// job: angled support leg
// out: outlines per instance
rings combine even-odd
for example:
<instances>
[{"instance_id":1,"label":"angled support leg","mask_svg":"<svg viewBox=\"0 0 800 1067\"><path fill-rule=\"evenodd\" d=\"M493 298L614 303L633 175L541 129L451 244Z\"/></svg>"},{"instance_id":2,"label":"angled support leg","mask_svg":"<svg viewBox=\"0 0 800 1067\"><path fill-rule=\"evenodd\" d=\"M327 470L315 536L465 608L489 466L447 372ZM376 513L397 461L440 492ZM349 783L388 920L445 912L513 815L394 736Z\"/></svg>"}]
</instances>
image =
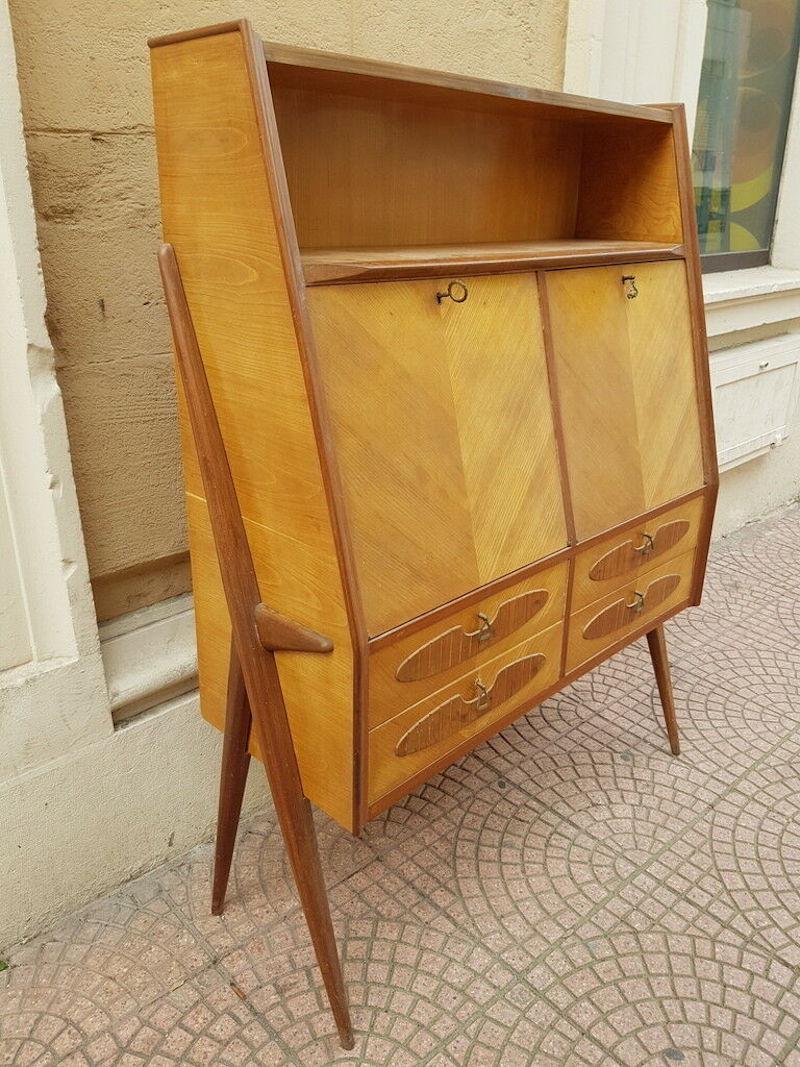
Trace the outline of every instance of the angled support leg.
<instances>
[{"instance_id":1,"label":"angled support leg","mask_svg":"<svg viewBox=\"0 0 800 1067\"><path fill-rule=\"evenodd\" d=\"M352 1049L354 1040L346 990L336 945L310 805L305 797L273 650L288 647L287 637L310 654L330 652L332 645L325 637L292 625L287 636L287 619L263 610L254 565L222 436L173 246L161 245L159 263L174 338L176 362L184 392L210 519L232 630L233 642L277 815L318 962L343 1048Z\"/></svg>"},{"instance_id":2,"label":"angled support leg","mask_svg":"<svg viewBox=\"0 0 800 1067\"><path fill-rule=\"evenodd\" d=\"M251 713L240 662L232 640L228 678L227 701L221 770L217 830L212 890L211 914L220 915L223 909L250 762L248 747L251 723Z\"/></svg>"},{"instance_id":3,"label":"angled support leg","mask_svg":"<svg viewBox=\"0 0 800 1067\"><path fill-rule=\"evenodd\" d=\"M670 671L663 624L660 624L646 634L655 675L671 749L672 753L676 756L680 754L680 747Z\"/></svg>"}]
</instances>

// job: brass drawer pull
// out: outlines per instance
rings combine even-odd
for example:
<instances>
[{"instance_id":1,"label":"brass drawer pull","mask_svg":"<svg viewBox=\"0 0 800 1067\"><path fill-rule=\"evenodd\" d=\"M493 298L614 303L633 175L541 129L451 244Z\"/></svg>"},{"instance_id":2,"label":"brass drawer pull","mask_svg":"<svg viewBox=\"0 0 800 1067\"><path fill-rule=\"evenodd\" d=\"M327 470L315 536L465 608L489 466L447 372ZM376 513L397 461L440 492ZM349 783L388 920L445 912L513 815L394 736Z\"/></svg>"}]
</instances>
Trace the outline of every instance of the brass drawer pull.
<instances>
[{"instance_id":1,"label":"brass drawer pull","mask_svg":"<svg viewBox=\"0 0 800 1067\"><path fill-rule=\"evenodd\" d=\"M653 537L648 533L644 532L642 533L643 543L639 546L634 546L634 551L645 556L649 555L653 550L655 546L655 542Z\"/></svg>"},{"instance_id":2,"label":"brass drawer pull","mask_svg":"<svg viewBox=\"0 0 800 1067\"><path fill-rule=\"evenodd\" d=\"M450 299L457 303L461 303L466 301L468 296L468 290L464 283L457 281L453 281L448 284L446 291L436 293L436 297L437 303L441 304L444 299Z\"/></svg>"},{"instance_id":3,"label":"brass drawer pull","mask_svg":"<svg viewBox=\"0 0 800 1067\"><path fill-rule=\"evenodd\" d=\"M635 279L635 275L625 275L621 277L625 295L628 300L633 300L639 295L639 291L636 285Z\"/></svg>"},{"instance_id":4,"label":"brass drawer pull","mask_svg":"<svg viewBox=\"0 0 800 1067\"><path fill-rule=\"evenodd\" d=\"M549 592L539 588L513 597L499 605L493 619L483 612L478 612L479 627L471 632L460 626L454 627L424 644L400 663L394 673L398 682L412 682L443 672L475 655L483 649L509 635L535 617L549 601Z\"/></svg>"},{"instance_id":5,"label":"brass drawer pull","mask_svg":"<svg viewBox=\"0 0 800 1067\"><path fill-rule=\"evenodd\" d=\"M639 613L644 609L645 599L645 594L635 590L634 595L634 600L631 604L626 603L625 607L630 611L637 613Z\"/></svg>"},{"instance_id":6,"label":"brass drawer pull","mask_svg":"<svg viewBox=\"0 0 800 1067\"><path fill-rule=\"evenodd\" d=\"M480 679L476 679L475 686L478 693L476 700L476 709L482 713L489 709L491 702L491 693Z\"/></svg>"},{"instance_id":7,"label":"brass drawer pull","mask_svg":"<svg viewBox=\"0 0 800 1067\"><path fill-rule=\"evenodd\" d=\"M498 672L491 687L487 687L478 677L474 681L476 696L467 700L458 693L420 718L399 739L395 748L396 755L401 758L437 744L483 716L494 706L500 706L527 686L545 665L547 658L544 654L535 653L511 663Z\"/></svg>"}]
</instances>

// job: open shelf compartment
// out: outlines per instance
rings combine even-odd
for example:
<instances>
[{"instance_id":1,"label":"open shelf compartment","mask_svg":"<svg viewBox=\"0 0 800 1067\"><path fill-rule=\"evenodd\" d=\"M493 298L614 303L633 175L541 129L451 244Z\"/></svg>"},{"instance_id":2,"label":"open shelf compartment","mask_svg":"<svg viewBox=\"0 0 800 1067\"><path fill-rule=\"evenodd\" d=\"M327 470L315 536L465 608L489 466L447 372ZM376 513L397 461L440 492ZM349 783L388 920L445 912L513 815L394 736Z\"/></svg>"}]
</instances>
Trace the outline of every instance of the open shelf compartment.
<instances>
[{"instance_id":1,"label":"open shelf compartment","mask_svg":"<svg viewBox=\"0 0 800 1067\"><path fill-rule=\"evenodd\" d=\"M569 98L534 92L518 97L499 95L472 79L440 78L437 84L405 81L387 69L379 76L368 63L360 71L314 67L313 53L290 57L268 53L268 68L278 132L298 243L309 282L400 276L405 272L438 274L458 267L461 272L594 263L681 255L683 242L672 111L609 105L607 111L568 105Z\"/></svg>"}]
</instances>

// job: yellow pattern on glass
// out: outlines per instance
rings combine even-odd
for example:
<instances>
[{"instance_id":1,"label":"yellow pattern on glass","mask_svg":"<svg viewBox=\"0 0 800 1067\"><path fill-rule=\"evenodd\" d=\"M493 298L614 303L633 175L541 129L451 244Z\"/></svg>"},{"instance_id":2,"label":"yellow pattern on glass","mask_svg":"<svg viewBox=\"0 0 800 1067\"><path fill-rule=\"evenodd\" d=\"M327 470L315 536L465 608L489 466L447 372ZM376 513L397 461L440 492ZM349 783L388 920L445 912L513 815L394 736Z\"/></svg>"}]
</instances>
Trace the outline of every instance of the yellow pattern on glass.
<instances>
[{"instance_id":1,"label":"yellow pattern on glass","mask_svg":"<svg viewBox=\"0 0 800 1067\"><path fill-rule=\"evenodd\" d=\"M761 251L766 263L771 240L789 113L797 63L800 22L800 0L708 0L708 19L693 149L696 200L701 249L704 255ZM714 264L725 267L724 260Z\"/></svg>"}]
</instances>

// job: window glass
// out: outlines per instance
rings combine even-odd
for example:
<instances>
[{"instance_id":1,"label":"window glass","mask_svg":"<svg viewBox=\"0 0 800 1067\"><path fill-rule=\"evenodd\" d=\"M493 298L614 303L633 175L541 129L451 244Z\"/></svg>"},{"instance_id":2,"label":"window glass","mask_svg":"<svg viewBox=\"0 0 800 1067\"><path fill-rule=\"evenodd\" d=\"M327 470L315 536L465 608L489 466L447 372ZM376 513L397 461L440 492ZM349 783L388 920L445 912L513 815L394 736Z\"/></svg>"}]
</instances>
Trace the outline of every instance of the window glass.
<instances>
[{"instance_id":1,"label":"window glass","mask_svg":"<svg viewBox=\"0 0 800 1067\"><path fill-rule=\"evenodd\" d=\"M705 256L704 269L726 269L768 262L798 51L798 32L800 28L800 0L708 0L708 18L693 147L694 180L701 253Z\"/></svg>"}]
</instances>

